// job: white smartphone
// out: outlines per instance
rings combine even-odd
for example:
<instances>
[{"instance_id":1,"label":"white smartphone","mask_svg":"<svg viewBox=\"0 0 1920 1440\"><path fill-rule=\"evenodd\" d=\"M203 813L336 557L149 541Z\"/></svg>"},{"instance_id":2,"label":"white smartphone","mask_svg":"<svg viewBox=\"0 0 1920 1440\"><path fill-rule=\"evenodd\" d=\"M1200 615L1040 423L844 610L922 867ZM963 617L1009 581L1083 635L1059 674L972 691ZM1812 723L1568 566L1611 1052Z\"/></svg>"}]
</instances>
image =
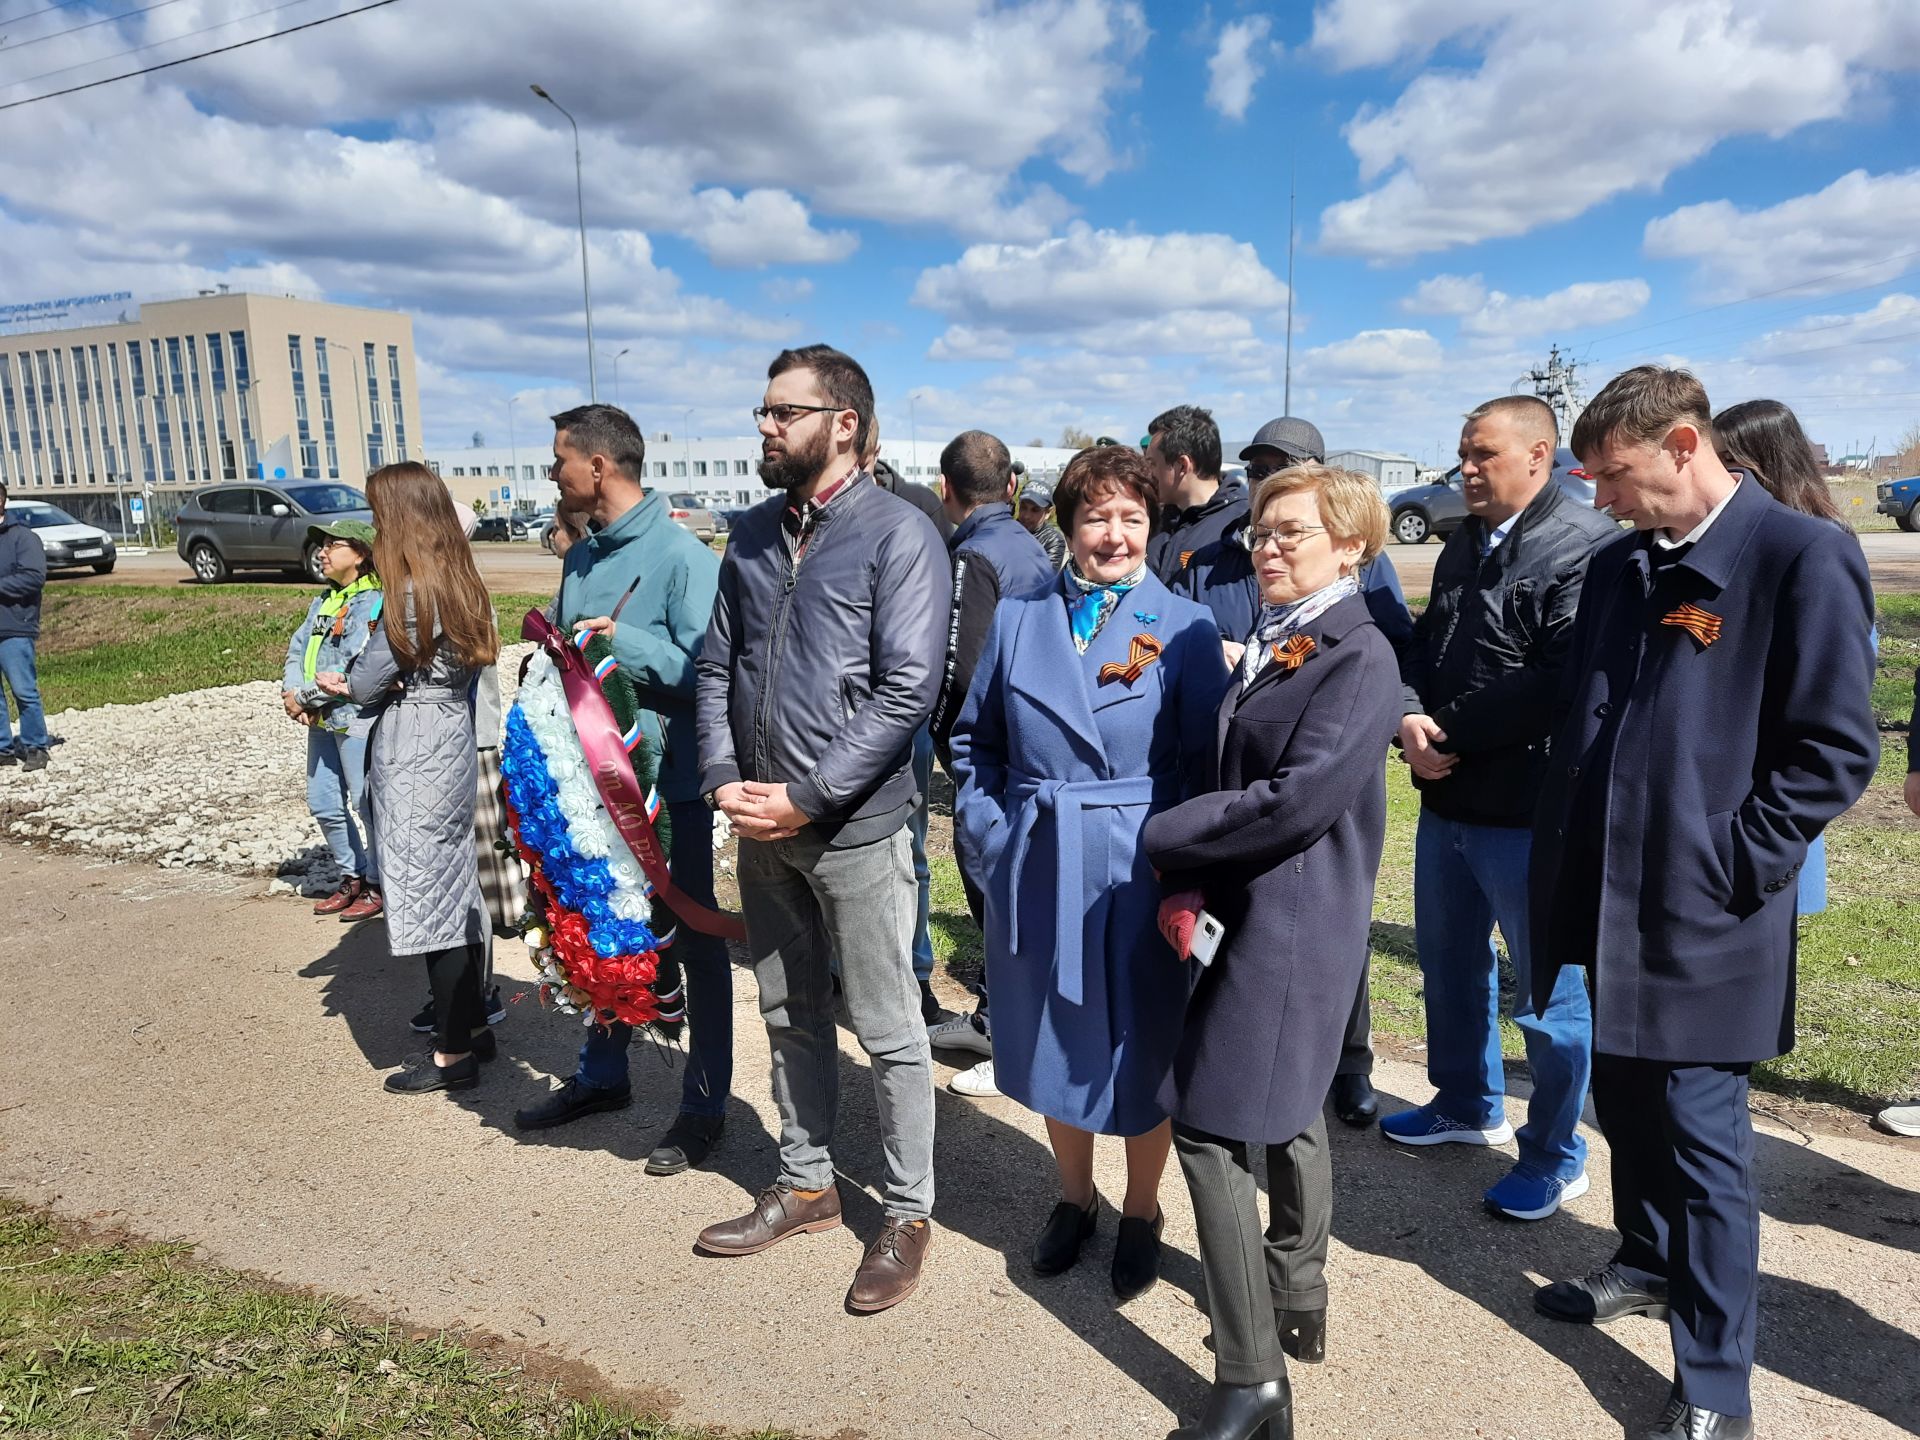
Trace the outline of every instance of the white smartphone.
<instances>
[{"instance_id":1,"label":"white smartphone","mask_svg":"<svg viewBox=\"0 0 1920 1440\"><path fill-rule=\"evenodd\" d=\"M1225 934L1225 927L1221 921L1203 909L1198 916L1190 944L1190 956L1204 967L1210 966L1217 954Z\"/></svg>"}]
</instances>

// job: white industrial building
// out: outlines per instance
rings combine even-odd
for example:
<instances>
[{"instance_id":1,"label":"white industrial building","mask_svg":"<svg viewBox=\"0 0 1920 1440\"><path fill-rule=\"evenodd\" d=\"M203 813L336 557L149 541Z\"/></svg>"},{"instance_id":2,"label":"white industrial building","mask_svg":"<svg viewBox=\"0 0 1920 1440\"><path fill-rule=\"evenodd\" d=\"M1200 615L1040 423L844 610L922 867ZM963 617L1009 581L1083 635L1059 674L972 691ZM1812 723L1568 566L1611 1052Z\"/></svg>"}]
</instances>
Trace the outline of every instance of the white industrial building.
<instances>
[{"instance_id":1,"label":"white industrial building","mask_svg":"<svg viewBox=\"0 0 1920 1440\"><path fill-rule=\"evenodd\" d=\"M696 495L701 505L719 512L748 508L769 494L756 473L762 446L757 434L720 439L679 436L664 432L646 436L646 487ZM431 452L427 462L437 470L458 502L485 501L489 509L504 506L528 512L550 506L555 494L548 474L552 461L550 443L535 443L531 437L523 444ZM881 456L907 479L937 487L940 454L947 440L883 441ZM1076 452L1071 448L1010 446L1013 459L1025 465L1030 474L1052 478Z\"/></svg>"},{"instance_id":2,"label":"white industrial building","mask_svg":"<svg viewBox=\"0 0 1920 1440\"><path fill-rule=\"evenodd\" d=\"M1342 450L1328 454L1327 461L1328 466L1355 471L1373 476L1383 494L1391 494L1418 484L1419 462L1413 457L1398 453L1366 450Z\"/></svg>"}]
</instances>

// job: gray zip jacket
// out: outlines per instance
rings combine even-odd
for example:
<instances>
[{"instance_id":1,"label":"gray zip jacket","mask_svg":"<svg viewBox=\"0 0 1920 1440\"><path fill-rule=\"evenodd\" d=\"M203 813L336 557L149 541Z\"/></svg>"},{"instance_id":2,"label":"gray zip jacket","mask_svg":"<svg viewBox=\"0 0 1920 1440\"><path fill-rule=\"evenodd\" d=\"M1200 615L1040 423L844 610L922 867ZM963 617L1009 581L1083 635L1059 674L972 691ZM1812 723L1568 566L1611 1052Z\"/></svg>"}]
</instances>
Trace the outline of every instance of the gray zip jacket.
<instances>
[{"instance_id":1,"label":"gray zip jacket","mask_svg":"<svg viewBox=\"0 0 1920 1440\"><path fill-rule=\"evenodd\" d=\"M788 784L790 798L830 845L845 847L885 838L903 825L917 794L910 764L912 738L933 709L943 666L952 587L947 558L936 531L911 504L879 488L864 472L854 477L823 509L798 562L781 523L788 497L777 495L750 510L732 530L720 570L716 603L698 662L696 702L702 795L741 780Z\"/></svg>"}]
</instances>

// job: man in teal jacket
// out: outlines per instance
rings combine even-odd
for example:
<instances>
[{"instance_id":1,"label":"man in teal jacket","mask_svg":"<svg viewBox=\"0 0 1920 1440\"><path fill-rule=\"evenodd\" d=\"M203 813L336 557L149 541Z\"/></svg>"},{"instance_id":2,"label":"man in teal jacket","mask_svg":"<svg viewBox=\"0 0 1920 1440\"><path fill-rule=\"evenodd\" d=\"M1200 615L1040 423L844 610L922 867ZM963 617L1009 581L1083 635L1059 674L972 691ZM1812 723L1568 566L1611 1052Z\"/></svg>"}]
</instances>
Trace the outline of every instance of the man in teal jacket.
<instances>
[{"instance_id":1,"label":"man in teal jacket","mask_svg":"<svg viewBox=\"0 0 1920 1440\"><path fill-rule=\"evenodd\" d=\"M643 490L645 440L632 418L616 407L594 403L555 415L554 474L561 509L586 517L589 534L567 550L552 618L570 633L588 627L608 635L620 673L636 688L644 734L661 756L658 789L671 823L669 861L676 884L695 902L713 906L713 817L699 794L694 709L695 665L713 609L719 564L714 552L669 518L665 495ZM646 1162L650 1175L676 1174L705 1159L720 1135L732 1079L732 981L724 942L681 925L673 946L685 978L689 1042L680 1113ZM626 1054L632 1030L618 1023L590 1028L575 1073L543 1102L519 1111L515 1120L522 1129L543 1129L632 1102Z\"/></svg>"}]
</instances>

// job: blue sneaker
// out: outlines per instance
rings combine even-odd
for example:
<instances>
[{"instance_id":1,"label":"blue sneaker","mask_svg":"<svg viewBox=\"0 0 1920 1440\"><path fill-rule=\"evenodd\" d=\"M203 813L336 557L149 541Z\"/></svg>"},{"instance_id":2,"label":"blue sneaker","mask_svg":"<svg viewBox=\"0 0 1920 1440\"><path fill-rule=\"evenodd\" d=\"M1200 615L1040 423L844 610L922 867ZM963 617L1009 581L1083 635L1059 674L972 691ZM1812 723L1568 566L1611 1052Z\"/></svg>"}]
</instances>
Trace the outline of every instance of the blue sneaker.
<instances>
[{"instance_id":1,"label":"blue sneaker","mask_svg":"<svg viewBox=\"0 0 1920 1440\"><path fill-rule=\"evenodd\" d=\"M1513 1219L1527 1221L1544 1219L1554 1213L1562 1203L1576 1199L1588 1192L1590 1183L1585 1172L1569 1178L1544 1174L1522 1165L1518 1165L1485 1193L1484 1200L1489 1211Z\"/></svg>"},{"instance_id":2,"label":"blue sneaker","mask_svg":"<svg viewBox=\"0 0 1920 1440\"><path fill-rule=\"evenodd\" d=\"M1386 1117L1379 1122L1381 1131L1391 1140L1407 1145L1432 1145L1450 1142L1488 1147L1504 1144L1514 1139L1514 1130L1503 1117L1493 1129L1471 1126L1440 1113L1430 1104Z\"/></svg>"}]
</instances>

